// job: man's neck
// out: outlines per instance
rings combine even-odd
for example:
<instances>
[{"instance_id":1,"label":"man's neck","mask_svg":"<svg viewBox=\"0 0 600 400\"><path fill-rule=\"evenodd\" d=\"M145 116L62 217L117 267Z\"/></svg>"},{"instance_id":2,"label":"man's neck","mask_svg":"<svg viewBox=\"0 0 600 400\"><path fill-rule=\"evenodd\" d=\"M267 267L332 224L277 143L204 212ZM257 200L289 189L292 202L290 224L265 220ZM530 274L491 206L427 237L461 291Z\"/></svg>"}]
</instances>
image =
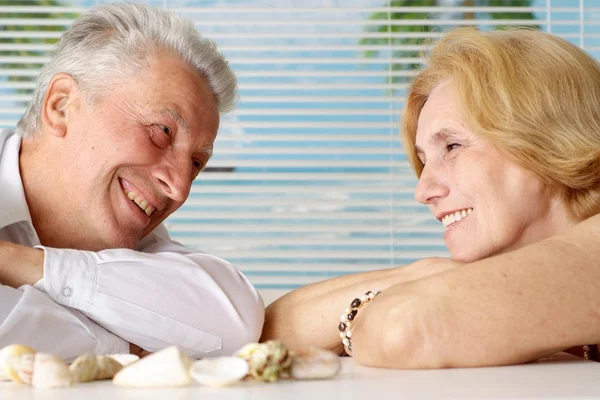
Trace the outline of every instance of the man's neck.
<instances>
[{"instance_id":1,"label":"man's neck","mask_svg":"<svg viewBox=\"0 0 600 400\"><path fill-rule=\"evenodd\" d=\"M23 138L21 145L19 156L19 168L25 196L28 208L31 216L32 222L42 245L54 247L65 247L60 245L61 240L60 237L52 227L57 225L52 217L57 214L56 205L57 204L51 196L54 191L50 189L58 184L53 180L58 176L58 172L51 169L53 164L49 162L46 158L47 151L40 151L43 145L43 138L37 137L35 138Z\"/></svg>"}]
</instances>

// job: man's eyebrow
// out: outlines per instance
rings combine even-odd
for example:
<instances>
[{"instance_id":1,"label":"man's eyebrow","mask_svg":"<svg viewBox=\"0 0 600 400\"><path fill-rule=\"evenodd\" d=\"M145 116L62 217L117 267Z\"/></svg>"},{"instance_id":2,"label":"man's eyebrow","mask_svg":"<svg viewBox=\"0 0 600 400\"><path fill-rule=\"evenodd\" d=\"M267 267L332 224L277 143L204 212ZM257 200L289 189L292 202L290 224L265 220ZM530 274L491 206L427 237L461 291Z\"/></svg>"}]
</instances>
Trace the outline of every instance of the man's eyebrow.
<instances>
[{"instance_id":1,"label":"man's eyebrow","mask_svg":"<svg viewBox=\"0 0 600 400\"><path fill-rule=\"evenodd\" d=\"M209 160L213 155L213 145L211 144L206 144L208 145L204 145L200 150L200 152L206 153L209 157Z\"/></svg>"},{"instance_id":2,"label":"man's eyebrow","mask_svg":"<svg viewBox=\"0 0 600 400\"><path fill-rule=\"evenodd\" d=\"M172 108L165 108L162 113L167 115L174 119L178 125L180 125L182 129L187 133L191 132L190 126L187 122L177 110ZM209 160L213 155L213 144L207 144L199 149L199 152L208 154Z\"/></svg>"},{"instance_id":3,"label":"man's eyebrow","mask_svg":"<svg viewBox=\"0 0 600 400\"><path fill-rule=\"evenodd\" d=\"M189 133L191 129L190 130L190 126L187 122L177 110L172 108L165 108L161 113L166 115L174 119L177 124L187 133Z\"/></svg>"}]
</instances>

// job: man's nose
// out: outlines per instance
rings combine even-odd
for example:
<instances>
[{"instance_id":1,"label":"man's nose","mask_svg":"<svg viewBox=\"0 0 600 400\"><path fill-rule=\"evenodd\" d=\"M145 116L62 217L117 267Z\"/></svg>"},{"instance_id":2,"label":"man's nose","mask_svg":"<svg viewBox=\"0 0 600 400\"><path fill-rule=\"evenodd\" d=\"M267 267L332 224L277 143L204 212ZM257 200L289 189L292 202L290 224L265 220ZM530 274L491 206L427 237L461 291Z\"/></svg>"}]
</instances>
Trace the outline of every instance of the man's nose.
<instances>
[{"instance_id":1,"label":"man's nose","mask_svg":"<svg viewBox=\"0 0 600 400\"><path fill-rule=\"evenodd\" d=\"M182 202L186 200L190 190L191 184L191 174L192 162L182 157L174 157L165 161L159 170L155 173L155 177L159 180L162 189L168 197L177 202Z\"/></svg>"},{"instance_id":2,"label":"man's nose","mask_svg":"<svg viewBox=\"0 0 600 400\"><path fill-rule=\"evenodd\" d=\"M426 164L422 172L416 187L414 196L418 202L427 205L432 204L448 196L449 192L449 188L440 177L439 171L436 171L430 164Z\"/></svg>"}]
</instances>

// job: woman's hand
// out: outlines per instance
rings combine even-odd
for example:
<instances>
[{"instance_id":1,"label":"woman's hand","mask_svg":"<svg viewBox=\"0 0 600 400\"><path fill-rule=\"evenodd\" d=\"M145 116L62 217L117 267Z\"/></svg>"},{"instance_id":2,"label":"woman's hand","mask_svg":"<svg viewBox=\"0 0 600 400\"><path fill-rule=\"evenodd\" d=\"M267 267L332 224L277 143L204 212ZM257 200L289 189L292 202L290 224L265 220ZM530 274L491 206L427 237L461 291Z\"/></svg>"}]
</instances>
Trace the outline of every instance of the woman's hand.
<instances>
[{"instance_id":1,"label":"woman's hand","mask_svg":"<svg viewBox=\"0 0 600 400\"><path fill-rule=\"evenodd\" d=\"M564 235L556 236L511 252L471 263L420 279L398 284L387 289L366 307L358 312L352 337L353 357L363 364L380 367L407 368L479 367L525 363L576 345L600 342L600 294L596 284L600 278L600 215L576 226Z\"/></svg>"},{"instance_id":2,"label":"woman's hand","mask_svg":"<svg viewBox=\"0 0 600 400\"><path fill-rule=\"evenodd\" d=\"M438 258L431 258L422 260L410 265L402 267L344 276L306 286L287 294L267 307L265 321L261 341L273 339L281 340L288 348L300 352L312 345L331 350L343 354L343 347L337 327L340 321L340 316L354 298L359 297L370 290L385 290L394 285L419 279L456 267L461 264L448 259Z\"/></svg>"}]
</instances>

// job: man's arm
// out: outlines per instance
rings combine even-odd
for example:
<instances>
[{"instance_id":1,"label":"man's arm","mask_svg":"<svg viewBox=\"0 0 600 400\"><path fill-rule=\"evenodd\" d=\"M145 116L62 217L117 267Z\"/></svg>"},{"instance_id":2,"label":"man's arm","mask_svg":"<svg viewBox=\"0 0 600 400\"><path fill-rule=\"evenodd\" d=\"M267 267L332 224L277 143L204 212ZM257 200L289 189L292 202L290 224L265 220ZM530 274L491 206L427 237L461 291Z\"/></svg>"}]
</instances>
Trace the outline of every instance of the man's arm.
<instances>
[{"instance_id":1,"label":"man's arm","mask_svg":"<svg viewBox=\"0 0 600 400\"><path fill-rule=\"evenodd\" d=\"M17 244L0 240L0 284L12 287L17 288L23 285L33 285L41 279L43 275L44 252L40 249L30 248Z\"/></svg>"},{"instance_id":2,"label":"man's arm","mask_svg":"<svg viewBox=\"0 0 600 400\"><path fill-rule=\"evenodd\" d=\"M0 285L0 348L12 344L23 344L43 352L50 352L68 360L87 352L102 354L129 353L129 345L126 341L107 331L90 320L78 311L68 309L54 302L43 293L30 286L23 286L17 289L8 286Z\"/></svg>"},{"instance_id":3,"label":"man's arm","mask_svg":"<svg viewBox=\"0 0 600 400\"><path fill-rule=\"evenodd\" d=\"M0 348L12 344L25 344L39 351L51 352L65 359L70 359L86 352L92 352L100 354L125 353L138 350L128 343L90 320L78 311L66 308L54 302L45 294L29 285L40 280L43 272L44 252L40 249L34 249L0 240ZM44 334L40 335L41 330Z\"/></svg>"},{"instance_id":4,"label":"man's arm","mask_svg":"<svg viewBox=\"0 0 600 400\"><path fill-rule=\"evenodd\" d=\"M353 336L353 356L362 363L379 367L416 368L465 367L522 363L577 345L600 343L600 294L597 283L600 279L600 214L577 225L565 234L533 244L513 252L486 259L415 282L398 285L387 290L368 306L359 312Z\"/></svg>"},{"instance_id":5,"label":"man's arm","mask_svg":"<svg viewBox=\"0 0 600 400\"><path fill-rule=\"evenodd\" d=\"M368 291L383 290L402 282L407 282L444 271L460 264L448 259L433 258L422 260L405 267L381 270L344 276L309 285L291 292L269 305L266 310L265 321L261 341L272 339L281 340L289 349L301 351L312 345L332 350L341 354L344 350L337 326L340 321L340 317L353 299L361 296Z\"/></svg>"},{"instance_id":6,"label":"man's arm","mask_svg":"<svg viewBox=\"0 0 600 400\"><path fill-rule=\"evenodd\" d=\"M122 249L101 251L97 253L68 250L47 249L43 281L52 299L61 304L81 310L86 315L110 331L148 351L155 351L170 345L176 345L192 356L199 357L231 354L246 343L258 340L264 317L264 306L258 293L241 273L223 260L206 254L194 252L171 242L155 244L143 252Z\"/></svg>"},{"instance_id":7,"label":"man's arm","mask_svg":"<svg viewBox=\"0 0 600 400\"><path fill-rule=\"evenodd\" d=\"M94 252L65 249L43 248L45 255L43 262L43 279L35 286L49 294L50 298L61 305L77 309L108 330L147 351L155 351L170 345L177 345L190 355L197 356L230 354L245 344L259 339L264 317L264 306L261 298L247 279L230 264L216 257L188 249L168 239L165 230L161 230L154 240L148 240L143 252L123 249ZM31 253L40 250L12 244L25 259L31 260ZM33 274L18 274L13 271L12 282L23 283L15 278ZM3 282L8 277L0 275Z\"/></svg>"}]
</instances>

